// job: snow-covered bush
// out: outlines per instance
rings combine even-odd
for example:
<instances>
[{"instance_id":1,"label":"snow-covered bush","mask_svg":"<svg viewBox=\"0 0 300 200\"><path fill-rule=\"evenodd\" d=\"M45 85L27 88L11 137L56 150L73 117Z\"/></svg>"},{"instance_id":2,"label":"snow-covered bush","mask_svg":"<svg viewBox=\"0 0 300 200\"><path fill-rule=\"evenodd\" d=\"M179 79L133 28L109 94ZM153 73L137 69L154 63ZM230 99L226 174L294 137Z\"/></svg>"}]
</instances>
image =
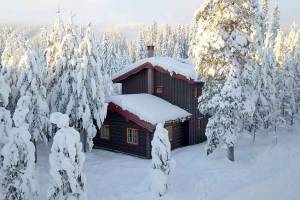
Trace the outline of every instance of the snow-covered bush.
<instances>
[{"instance_id":1,"label":"snow-covered bush","mask_svg":"<svg viewBox=\"0 0 300 200\"><path fill-rule=\"evenodd\" d=\"M34 144L30 141L31 137L30 133L28 131L28 126L25 122L26 111L22 110L21 112L17 110L14 115L15 125L16 127L12 128L8 135L9 135L8 142L4 146L1 152L0 161L0 181L2 194L0 194L0 199L11 200L19 199L22 200L33 200L37 198L37 188L35 172Z\"/></svg>"},{"instance_id":2,"label":"snow-covered bush","mask_svg":"<svg viewBox=\"0 0 300 200\"><path fill-rule=\"evenodd\" d=\"M151 143L152 147L151 156L152 154L152 168L151 175L152 181L150 187L153 194L157 197L162 197L166 192L168 188L168 177L170 174L173 167L174 169L174 162L171 158L171 147L168 135L168 132L161 123L156 126L156 128L153 139Z\"/></svg>"},{"instance_id":3,"label":"snow-covered bush","mask_svg":"<svg viewBox=\"0 0 300 200\"><path fill-rule=\"evenodd\" d=\"M67 115L59 113L53 113L50 117L50 122L55 124L59 129L55 135L49 158L50 166L50 173L53 179L53 182L49 190L48 196L47 200L86 200L86 183L84 173L83 175L82 170L85 158L82 149L82 145L80 141L80 136L78 132L73 128L69 127L69 119Z\"/></svg>"}]
</instances>

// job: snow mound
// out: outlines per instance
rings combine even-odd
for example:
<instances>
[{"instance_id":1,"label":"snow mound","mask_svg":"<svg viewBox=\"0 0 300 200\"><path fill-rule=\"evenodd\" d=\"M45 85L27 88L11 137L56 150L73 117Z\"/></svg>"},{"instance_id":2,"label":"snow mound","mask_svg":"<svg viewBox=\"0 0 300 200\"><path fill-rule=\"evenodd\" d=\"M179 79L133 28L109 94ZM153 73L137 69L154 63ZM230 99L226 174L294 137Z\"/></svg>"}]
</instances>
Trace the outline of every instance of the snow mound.
<instances>
[{"instance_id":1,"label":"snow mound","mask_svg":"<svg viewBox=\"0 0 300 200\"><path fill-rule=\"evenodd\" d=\"M57 125L58 128L64 128L69 126L69 119L68 115L57 112L53 113L50 116L50 122Z\"/></svg>"},{"instance_id":2,"label":"snow mound","mask_svg":"<svg viewBox=\"0 0 300 200\"><path fill-rule=\"evenodd\" d=\"M146 58L138 61L132 64L126 66L119 72L113 75L113 79L115 79L125 74L146 63L149 63L154 66L158 66L169 72L171 76L174 73L182 75L186 78L192 80L197 80L196 75L195 69L195 65L188 62L186 62L172 58L168 57L152 57L150 58Z\"/></svg>"},{"instance_id":3,"label":"snow mound","mask_svg":"<svg viewBox=\"0 0 300 200\"><path fill-rule=\"evenodd\" d=\"M192 115L184 110L158 97L152 95L146 94L130 94L128 95L122 95L112 96L108 98L108 102L111 102L119 106L124 110L126 110L135 115L139 117L140 119L155 125L159 123L169 122L170 121L183 120Z\"/></svg>"}]
</instances>

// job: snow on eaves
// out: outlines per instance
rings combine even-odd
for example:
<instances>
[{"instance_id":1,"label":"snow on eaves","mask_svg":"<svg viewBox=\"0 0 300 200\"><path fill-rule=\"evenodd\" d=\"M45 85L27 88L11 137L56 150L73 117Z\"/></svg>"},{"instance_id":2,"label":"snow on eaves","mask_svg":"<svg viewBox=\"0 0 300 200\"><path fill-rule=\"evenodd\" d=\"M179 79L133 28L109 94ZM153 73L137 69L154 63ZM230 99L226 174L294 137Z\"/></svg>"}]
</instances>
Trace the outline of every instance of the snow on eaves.
<instances>
[{"instance_id":1,"label":"snow on eaves","mask_svg":"<svg viewBox=\"0 0 300 200\"><path fill-rule=\"evenodd\" d=\"M169 72L171 76L174 73L179 74L185 76L186 79L197 81L195 69L195 65L191 63L186 61L168 57L152 57L150 58L146 58L138 61L132 64L126 66L119 72L113 75L113 79L115 79L146 63L149 63L154 66L158 66Z\"/></svg>"},{"instance_id":2,"label":"snow on eaves","mask_svg":"<svg viewBox=\"0 0 300 200\"><path fill-rule=\"evenodd\" d=\"M130 94L128 95L122 95L112 96L108 98L108 102L112 102L123 109L135 115L140 119L149 123L155 125L159 123L163 123L173 121L182 120L182 121L192 115L181 108L170 103L158 97L152 95L146 94Z\"/></svg>"}]
</instances>

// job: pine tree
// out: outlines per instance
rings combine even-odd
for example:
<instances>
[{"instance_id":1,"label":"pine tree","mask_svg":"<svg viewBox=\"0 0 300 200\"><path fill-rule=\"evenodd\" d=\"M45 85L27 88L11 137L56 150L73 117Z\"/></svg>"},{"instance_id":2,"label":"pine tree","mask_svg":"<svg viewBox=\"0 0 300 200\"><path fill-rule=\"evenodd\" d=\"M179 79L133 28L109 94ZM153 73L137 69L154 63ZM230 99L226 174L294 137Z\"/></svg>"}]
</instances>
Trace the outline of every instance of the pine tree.
<instances>
[{"instance_id":1,"label":"pine tree","mask_svg":"<svg viewBox=\"0 0 300 200\"><path fill-rule=\"evenodd\" d=\"M164 128L163 124L157 124L153 139L151 143L152 147L151 156L152 154L152 177L151 190L155 196L160 197L161 197L167 192L168 186L167 180L169 175L170 175L171 171L174 166L174 162L171 158L171 147L170 142L168 136L168 131Z\"/></svg>"},{"instance_id":2,"label":"pine tree","mask_svg":"<svg viewBox=\"0 0 300 200\"><path fill-rule=\"evenodd\" d=\"M34 152L34 144L30 141L31 137L28 131L28 126L25 122L25 117L28 111L29 110L23 109L17 109L14 115L14 123L16 127L12 128L9 134L9 140L4 146L1 152L0 161L0 182L3 193L0 196L3 195L3 199L8 200L20 199L25 200L31 200L37 199L37 187L35 175Z\"/></svg>"},{"instance_id":3,"label":"pine tree","mask_svg":"<svg viewBox=\"0 0 300 200\"><path fill-rule=\"evenodd\" d=\"M219 143L225 143L230 150L234 146L238 133L241 121L244 116L251 116L253 112L253 106L249 109L246 105L253 105L255 98L249 98L255 93L253 80L254 70L257 65L255 56L262 43L261 38L261 30L259 30L259 13L257 13L257 2L253 0L244 1L222 0L217 1L207 0L195 15L195 19L198 24L198 30L193 45L194 62L196 65L196 70L199 75L203 76L206 84L202 95L199 100L199 108L201 113L211 116L206 131L208 138L207 153L210 154L218 147ZM232 126L223 120L223 115L230 116ZM240 93L240 95L229 92L232 90ZM219 119L222 123L217 123ZM229 156L232 160L233 156Z\"/></svg>"},{"instance_id":4,"label":"pine tree","mask_svg":"<svg viewBox=\"0 0 300 200\"><path fill-rule=\"evenodd\" d=\"M85 36L79 45L78 54L78 62L75 70L71 72L72 78L71 90L69 94L70 98L66 112L71 118L71 123L87 134L87 139L88 149L91 150L93 146L93 138L95 137L97 128L100 128L106 116L107 107L107 103L105 103L105 96L111 94L112 89L112 85L111 81L107 79L107 75L101 73L101 62L96 46L95 38L89 26ZM95 121L98 127L96 128L93 122Z\"/></svg>"},{"instance_id":5,"label":"pine tree","mask_svg":"<svg viewBox=\"0 0 300 200\"><path fill-rule=\"evenodd\" d=\"M275 72L276 68L276 62L274 52L270 49L264 49L263 51L262 60L260 66L256 70L256 77L257 77L255 85L255 89L258 97L256 102L254 115L252 127L252 131L255 131L260 128L269 128L272 123L270 118L276 110L276 89L275 84L276 76Z\"/></svg>"},{"instance_id":6,"label":"pine tree","mask_svg":"<svg viewBox=\"0 0 300 200\"><path fill-rule=\"evenodd\" d=\"M12 112L14 111L17 100L19 97L19 92L17 88L17 84L20 70L18 66L20 59L24 52L24 44L23 37L14 33L12 33L9 37L6 42L5 48L2 54L1 61L2 69L1 67L1 72L7 84L10 86L11 90L10 99L8 107L8 109Z\"/></svg>"},{"instance_id":7,"label":"pine tree","mask_svg":"<svg viewBox=\"0 0 300 200\"><path fill-rule=\"evenodd\" d=\"M51 135L48 131L49 124L48 120L49 116L49 108L46 99L46 89L44 86L44 82L43 73L44 69L37 56L35 52L27 44L26 50L19 63L19 68L22 69L18 80L17 87L19 89L21 98L22 97L27 95L30 99L26 107L30 110L26 116L26 122L29 126L29 131L32 137L31 139L35 143L39 140L46 142Z\"/></svg>"},{"instance_id":8,"label":"pine tree","mask_svg":"<svg viewBox=\"0 0 300 200\"><path fill-rule=\"evenodd\" d=\"M269 46L267 47L273 48L275 44L275 41L278 36L280 29L280 14L279 5L277 4L274 8L273 15L272 24L271 22L270 32L268 40Z\"/></svg>"},{"instance_id":9,"label":"pine tree","mask_svg":"<svg viewBox=\"0 0 300 200\"><path fill-rule=\"evenodd\" d=\"M8 105L9 96L10 92L10 88L8 84L4 81L4 79L0 73L0 151L1 153L2 146L8 142L8 133L12 126L12 124L11 115L9 111L4 108Z\"/></svg>"},{"instance_id":10,"label":"pine tree","mask_svg":"<svg viewBox=\"0 0 300 200\"><path fill-rule=\"evenodd\" d=\"M286 119L286 121L293 125L294 121L294 116L297 110L296 103L296 101L294 93L296 84L294 75L292 58L287 58L283 65L283 68L280 73L279 78L278 91L278 95L279 107L281 111L281 115Z\"/></svg>"},{"instance_id":11,"label":"pine tree","mask_svg":"<svg viewBox=\"0 0 300 200\"><path fill-rule=\"evenodd\" d=\"M140 60L146 57L147 53L146 52L146 45L144 37L143 32L139 32L139 34L136 46L136 59L139 60Z\"/></svg>"},{"instance_id":12,"label":"pine tree","mask_svg":"<svg viewBox=\"0 0 300 200\"><path fill-rule=\"evenodd\" d=\"M262 33L264 37L264 39L268 31L269 23L268 17L269 13L269 0L262 0L261 4L262 18L263 23L264 21L262 28Z\"/></svg>"},{"instance_id":13,"label":"pine tree","mask_svg":"<svg viewBox=\"0 0 300 200\"><path fill-rule=\"evenodd\" d=\"M82 171L85 158L82 152L82 145L80 141L80 137L78 132L73 128L69 127L69 120L68 116L60 113L53 113L50 117L50 122L56 124L59 129L55 135L49 158L50 164L50 173L53 179L53 182L49 190L48 196L47 200L59 200L63 199L68 200L86 200L86 184L85 177Z\"/></svg>"}]
</instances>

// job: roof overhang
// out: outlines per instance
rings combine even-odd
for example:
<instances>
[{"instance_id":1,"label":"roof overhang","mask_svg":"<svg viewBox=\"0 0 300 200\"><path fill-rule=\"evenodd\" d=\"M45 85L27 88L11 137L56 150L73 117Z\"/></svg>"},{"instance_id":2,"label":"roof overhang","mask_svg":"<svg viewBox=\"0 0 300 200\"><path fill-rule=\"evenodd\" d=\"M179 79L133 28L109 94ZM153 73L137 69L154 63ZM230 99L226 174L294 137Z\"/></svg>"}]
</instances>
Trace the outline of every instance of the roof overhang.
<instances>
[{"instance_id":1,"label":"roof overhang","mask_svg":"<svg viewBox=\"0 0 300 200\"><path fill-rule=\"evenodd\" d=\"M145 121L141 119L136 115L128 111L123 109L119 106L116 104L112 102L111 101L108 105L108 110L110 111L114 111L116 112L125 118L132 121L138 125L142 127L151 132L154 132L156 128L156 124L153 124ZM187 120L192 116L189 116L184 119L180 119L171 121L166 121L165 123L167 124L172 123L178 121L183 121Z\"/></svg>"},{"instance_id":2,"label":"roof overhang","mask_svg":"<svg viewBox=\"0 0 300 200\"><path fill-rule=\"evenodd\" d=\"M138 73L144 69L154 69L162 73L166 73L171 75L170 76L175 78L181 80L188 82L190 84L192 84L199 83L199 82L192 79L189 79L184 76L184 75L173 72L172 73L166 70L162 67L157 65L152 65L151 63L147 62L143 64L142 64L135 68L113 79L113 83L119 83L124 80L133 75Z\"/></svg>"}]
</instances>

